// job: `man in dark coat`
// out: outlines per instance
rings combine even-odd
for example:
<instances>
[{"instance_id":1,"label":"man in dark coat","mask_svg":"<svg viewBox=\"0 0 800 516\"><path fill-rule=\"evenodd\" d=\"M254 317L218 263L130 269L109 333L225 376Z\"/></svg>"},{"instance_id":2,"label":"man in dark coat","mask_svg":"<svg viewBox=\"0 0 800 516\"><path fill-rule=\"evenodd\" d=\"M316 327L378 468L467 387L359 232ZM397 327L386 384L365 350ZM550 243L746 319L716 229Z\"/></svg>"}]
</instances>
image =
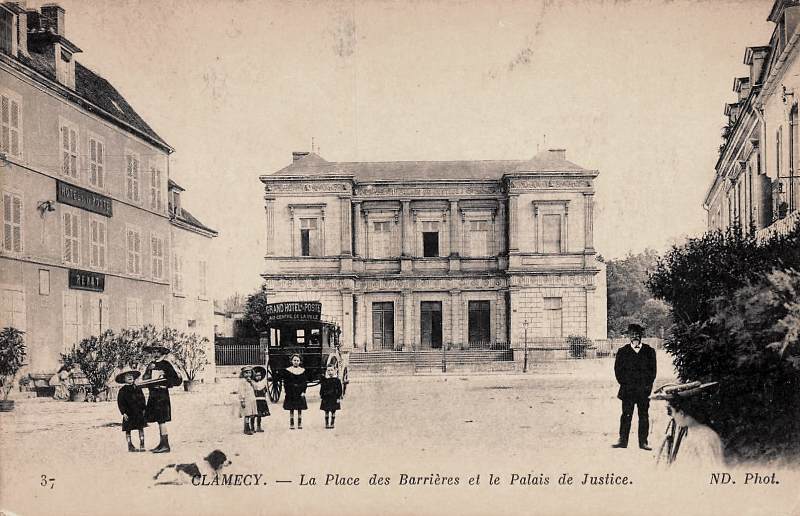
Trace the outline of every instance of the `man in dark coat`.
<instances>
[{"instance_id":1,"label":"man in dark coat","mask_svg":"<svg viewBox=\"0 0 800 516\"><path fill-rule=\"evenodd\" d=\"M622 401L622 413L620 418L619 441L612 446L616 448L627 448L634 406L638 408L638 432L639 448L646 450L652 450L648 444L649 424L649 399L656 376L657 367L655 350L646 344L641 343L645 328L637 324L631 324L628 328L630 343L619 349L616 356L615 365L615 374L617 381L620 385L617 397Z\"/></svg>"},{"instance_id":2,"label":"man in dark coat","mask_svg":"<svg viewBox=\"0 0 800 516\"><path fill-rule=\"evenodd\" d=\"M166 423L171 421L171 404L168 389L181 385L182 379L170 362L165 359L170 350L161 346L145 346L144 351L149 354L150 361L142 377L143 381L158 381L147 385L149 392L145 413L147 422L158 422L160 437L160 441L157 447L150 451L157 453L170 452Z\"/></svg>"}]
</instances>

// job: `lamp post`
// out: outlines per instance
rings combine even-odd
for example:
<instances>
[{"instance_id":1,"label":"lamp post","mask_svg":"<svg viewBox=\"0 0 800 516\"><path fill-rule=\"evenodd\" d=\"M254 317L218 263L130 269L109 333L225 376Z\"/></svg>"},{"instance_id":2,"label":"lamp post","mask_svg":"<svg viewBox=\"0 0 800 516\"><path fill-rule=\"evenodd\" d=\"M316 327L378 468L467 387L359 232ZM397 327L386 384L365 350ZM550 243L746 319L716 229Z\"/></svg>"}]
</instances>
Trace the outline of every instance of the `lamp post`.
<instances>
[{"instance_id":1,"label":"lamp post","mask_svg":"<svg viewBox=\"0 0 800 516\"><path fill-rule=\"evenodd\" d=\"M529 323L527 319L522 322L524 329L524 357L523 372L527 374L528 366L528 340L527 335L528 327Z\"/></svg>"}]
</instances>

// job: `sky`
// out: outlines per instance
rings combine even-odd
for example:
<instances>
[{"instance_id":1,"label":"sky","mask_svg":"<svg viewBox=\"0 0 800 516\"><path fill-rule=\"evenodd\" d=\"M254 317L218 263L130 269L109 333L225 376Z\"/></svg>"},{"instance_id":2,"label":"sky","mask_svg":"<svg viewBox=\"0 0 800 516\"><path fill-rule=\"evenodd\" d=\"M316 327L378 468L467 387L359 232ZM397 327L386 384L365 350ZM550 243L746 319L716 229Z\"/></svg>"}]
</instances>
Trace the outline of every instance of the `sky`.
<instances>
[{"instance_id":1,"label":"sky","mask_svg":"<svg viewBox=\"0 0 800 516\"><path fill-rule=\"evenodd\" d=\"M354 1L182 0L59 0L66 13L66 35L83 50L77 60L109 80L161 137L177 150L170 159L170 177L186 189L181 203L203 222L221 232L210 247L210 290L217 299L258 288L264 268L264 232L263 186L257 178L290 164L292 151L314 149L328 161L455 160L526 159L547 148L566 148L569 161L601 172L596 184L595 247L605 258L617 258L649 248L660 251L706 228L702 201L713 178L725 103L734 101L733 78L749 73L742 61L746 46L767 45L774 25L766 21L772 0L647 1L375 0ZM45 3L28 0L29 9Z\"/></svg>"}]
</instances>

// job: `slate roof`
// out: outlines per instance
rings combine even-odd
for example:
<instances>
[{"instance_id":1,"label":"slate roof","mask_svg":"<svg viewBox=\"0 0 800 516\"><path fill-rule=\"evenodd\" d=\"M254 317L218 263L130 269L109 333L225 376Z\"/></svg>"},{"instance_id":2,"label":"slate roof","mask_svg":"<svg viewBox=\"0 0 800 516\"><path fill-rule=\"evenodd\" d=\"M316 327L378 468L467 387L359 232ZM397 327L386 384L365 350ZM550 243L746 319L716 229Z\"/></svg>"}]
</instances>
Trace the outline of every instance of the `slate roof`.
<instances>
[{"instance_id":1,"label":"slate roof","mask_svg":"<svg viewBox=\"0 0 800 516\"><path fill-rule=\"evenodd\" d=\"M151 128L115 88L105 79L76 61L75 66L75 92L78 96L102 109L111 115L112 122L115 118L128 124L146 135L152 140L171 151L171 147ZM52 80L56 81L55 69L51 57L31 51L29 59L23 55L19 55L19 61ZM121 128L128 130L125 126Z\"/></svg>"},{"instance_id":2,"label":"slate roof","mask_svg":"<svg viewBox=\"0 0 800 516\"><path fill-rule=\"evenodd\" d=\"M380 162L328 162L316 154L310 153L267 177L286 176L322 177L327 176L352 176L359 181L394 180L453 179L476 180L497 180L506 174L527 172L546 173L591 173L591 171L559 157L552 152L544 151L529 160L446 161L402 161Z\"/></svg>"},{"instance_id":3,"label":"slate roof","mask_svg":"<svg viewBox=\"0 0 800 516\"><path fill-rule=\"evenodd\" d=\"M213 233L214 235L218 235L217 231L207 226L202 223L188 211L181 207L180 209L180 213L176 214L176 218L181 221L185 223L203 230Z\"/></svg>"}]
</instances>

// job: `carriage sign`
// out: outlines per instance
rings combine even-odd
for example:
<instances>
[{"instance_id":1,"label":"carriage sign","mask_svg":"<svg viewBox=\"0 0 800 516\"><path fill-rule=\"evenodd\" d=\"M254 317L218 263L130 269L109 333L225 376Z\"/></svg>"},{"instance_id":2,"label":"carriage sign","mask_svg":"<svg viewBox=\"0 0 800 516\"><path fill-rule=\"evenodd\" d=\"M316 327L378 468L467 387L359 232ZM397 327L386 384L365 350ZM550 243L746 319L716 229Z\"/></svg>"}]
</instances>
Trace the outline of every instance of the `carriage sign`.
<instances>
[{"instance_id":1,"label":"carriage sign","mask_svg":"<svg viewBox=\"0 0 800 516\"><path fill-rule=\"evenodd\" d=\"M265 319L265 323L269 323L274 321L290 319L295 320L321 320L321 302L283 302L281 303L273 303L267 305L265 311L266 315Z\"/></svg>"}]
</instances>

